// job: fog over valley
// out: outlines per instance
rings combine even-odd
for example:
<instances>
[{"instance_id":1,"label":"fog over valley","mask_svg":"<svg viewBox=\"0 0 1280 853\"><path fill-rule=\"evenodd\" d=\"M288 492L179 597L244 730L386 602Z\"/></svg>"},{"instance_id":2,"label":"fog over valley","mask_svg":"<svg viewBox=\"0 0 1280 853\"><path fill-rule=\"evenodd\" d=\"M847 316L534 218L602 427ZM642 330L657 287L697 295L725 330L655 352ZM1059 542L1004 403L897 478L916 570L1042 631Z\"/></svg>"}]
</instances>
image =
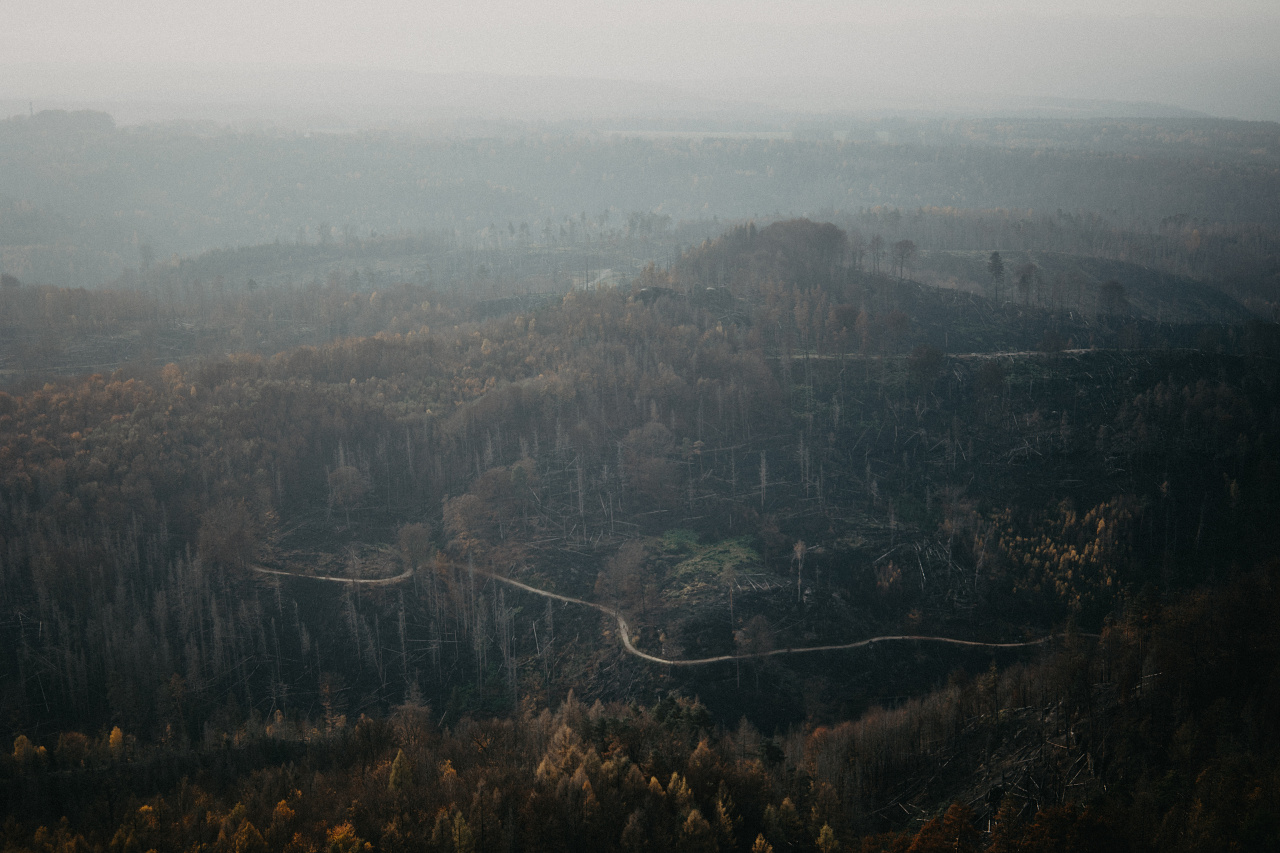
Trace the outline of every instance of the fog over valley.
<instances>
[{"instance_id":1,"label":"fog over valley","mask_svg":"<svg viewBox=\"0 0 1280 853\"><path fill-rule=\"evenodd\" d=\"M1270 2L930 1L407 3L0 3L0 561L0 853L51 851L839 851L1176 851L1280 849L1280 249L1280 12Z\"/></svg>"}]
</instances>

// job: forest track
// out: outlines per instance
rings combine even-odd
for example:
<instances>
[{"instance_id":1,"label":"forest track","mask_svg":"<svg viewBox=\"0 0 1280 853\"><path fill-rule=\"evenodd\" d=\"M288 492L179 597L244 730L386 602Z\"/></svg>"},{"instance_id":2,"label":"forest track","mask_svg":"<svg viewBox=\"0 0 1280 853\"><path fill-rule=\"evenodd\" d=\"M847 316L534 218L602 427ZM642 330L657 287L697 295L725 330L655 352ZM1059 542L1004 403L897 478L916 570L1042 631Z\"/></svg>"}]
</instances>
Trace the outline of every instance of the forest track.
<instances>
[{"instance_id":1,"label":"forest track","mask_svg":"<svg viewBox=\"0 0 1280 853\"><path fill-rule=\"evenodd\" d=\"M632 641L629 624L621 612L605 605L541 589L513 579L475 568L475 574L545 598L592 608L616 620L621 641L626 651L634 656L653 663L670 666L698 666L779 656L850 650L882 643L907 641L940 643L959 646L985 648L1024 648L1040 645L1065 635L1055 634L1024 642L994 643L925 635L884 635L848 643L776 649L760 652L722 655L695 659L669 659L647 653L637 648ZM413 576L413 569L407 569L396 577L371 579L312 575L270 569L257 565L250 565L250 569L260 574L347 584L390 585L409 579Z\"/></svg>"},{"instance_id":2,"label":"forest track","mask_svg":"<svg viewBox=\"0 0 1280 853\"><path fill-rule=\"evenodd\" d=\"M608 606L540 589L507 577L476 569L476 574L549 599L590 607L616 619L623 647L632 655L654 663L671 666L698 666L726 662L749 660L777 656L857 649L881 643L907 641L940 643L960 646L986 648L1024 648L1040 645L1066 635L1055 634L1029 641L1008 643L994 643L924 635L885 635L847 643L805 647L792 647L761 652L724 655L694 659L669 659L649 654L636 648L631 639L629 624L620 612Z\"/></svg>"},{"instance_id":3,"label":"forest track","mask_svg":"<svg viewBox=\"0 0 1280 853\"><path fill-rule=\"evenodd\" d=\"M1094 348L1075 348L1049 351L1041 350L1021 350L966 352L942 352L943 357L961 360L992 360L1002 358L1042 358L1112 353L1146 353L1158 351L1153 348ZM802 362L806 360L827 361L873 362L879 360L906 359L910 357L910 353L878 354L850 353L841 354L793 353L788 358L793 362ZM1160 349L1161 353L1180 351L1194 352L1195 350ZM766 356L767 360L779 360L782 356Z\"/></svg>"},{"instance_id":4,"label":"forest track","mask_svg":"<svg viewBox=\"0 0 1280 853\"><path fill-rule=\"evenodd\" d=\"M350 584L383 585L390 585L410 579L413 575L413 568L407 569L399 575L387 578L356 578L332 576L309 575L279 570L274 570L252 564L248 567L256 573L276 576Z\"/></svg>"}]
</instances>

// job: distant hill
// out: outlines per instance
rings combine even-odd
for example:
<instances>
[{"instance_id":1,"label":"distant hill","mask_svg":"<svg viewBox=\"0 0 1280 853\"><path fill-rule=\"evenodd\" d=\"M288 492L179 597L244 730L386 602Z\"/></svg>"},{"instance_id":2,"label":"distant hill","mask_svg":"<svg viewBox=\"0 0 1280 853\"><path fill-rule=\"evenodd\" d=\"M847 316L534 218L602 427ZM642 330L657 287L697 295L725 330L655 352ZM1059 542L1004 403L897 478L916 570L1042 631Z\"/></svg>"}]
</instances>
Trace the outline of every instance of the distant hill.
<instances>
[{"instance_id":1,"label":"distant hill","mask_svg":"<svg viewBox=\"0 0 1280 853\"><path fill-rule=\"evenodd\" d=\"M1130 311L1135 317L1165 323L1243 323L1251 318L1252 313L1235 299L1210 285L1185 277L1122 261L1053 252L1004 252L1006 298L1010 301L1021 301L1015 282L1015 270L1028 262L1036 266L1038 279L1031 288L1032 302L1060 304L1074 310L1090 312L1096 310L1099 288L1108 281L1116 281L1123 287ZM937 251L928 253L918 264L917 277L926 282L984 292L991 280L987 268L990 253L981 251Z\"/></svg>"}]
</instances>

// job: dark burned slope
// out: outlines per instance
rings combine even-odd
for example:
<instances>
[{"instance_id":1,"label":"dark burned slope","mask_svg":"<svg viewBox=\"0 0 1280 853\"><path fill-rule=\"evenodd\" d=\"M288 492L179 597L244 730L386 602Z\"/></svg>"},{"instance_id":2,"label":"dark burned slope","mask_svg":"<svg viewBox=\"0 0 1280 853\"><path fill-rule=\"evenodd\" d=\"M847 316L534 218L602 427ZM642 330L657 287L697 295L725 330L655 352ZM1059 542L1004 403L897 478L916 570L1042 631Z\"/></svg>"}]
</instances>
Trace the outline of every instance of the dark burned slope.
<instances>
[{"instance_id":1,"label":"dark burned slope","mask_svg":"<svg viewBox=\"0 0 1280 853\"><path fill-rule=\"evenodd\" d=\"M804 222L732 235L639 282L655 299L599 291L472 325L446 323L255 358L69 383L1 400L5 714L53 759L19 748L2 772L34 814L97 801L105 835L137 807L103 802L101 780L119 778L144 796L197 766L215 798L235 798L237 772L257 772L246 810L215 806L218 835L374 839L383 847L432 841L442 807L451 832L479 826L530 846L619 846L631 817L619 756L629 754L650 796L685 803L675 771L691 785L688 804L647 804L648 838L697 836L690 806L724 817L737 849L762 832L778 847L811 845L826 828L845 843L958 797L985 813L1007 792L1026 805L1025 832L1038 832L1034 808L1127 788L1139 803L1164 771L1163 803L1224 801L1197 779L1262 779L1257 768L1229 768L1198 745L1211 702L1181 707L1169 697L1237 694L1148 677L1181 659L1144 634L1148 624L1202 624L1212 607L1156 613L1146 602L1210 580L1273 546L1266 536L1276 509L1275 365L1246 355L1142 348L1146 336L1184 334L1178 327L1012 306L864 272L840 252L841 233ZM1106 634L1038 661L910 646L798 661L766 651L900 633L1012 642L1074 624ZM608 624L483 582L489 570L625 612L635 646L660 658L758 654L691 675L623 656ZM651 709L579 711L441 729L401 710L396 729L354 717L425 697L448 719L560 704L570 687L587 696L647 702L672 687L707 704L669 698ZM290 562L304 542L333 544L319 575L410 576L384 588L250 575L252 560ZM1164 805L1061 820L1138 827L1125 837L1142 843L1207 826ZM768 742L745 728L693 750L709 723L746 715L771 731L800 720L831 725ZM559 779L589 778L602 813L560 802ZM140 840L185 808L158 801L127 833ZM1162 771L1146 738L1165 742L1173 731L1191 745ZM1266 747L1269 735L1248 715L1217 729ZM1100 351L1026 353L1051 332ZM123 725L121 738L58 739L56 730ZM363 801L343 830L327 797ZM484 786L526 806L505 810L470 795ZM1192 654L1226 648L1207 629ZM42 759L60 776L28 784ZM416 770L391 772L398 748ZM218 759L223 731L238 745ZM308 768L295 779L279 762Z\"/></svg>"},{"instance_id":2,"label":"dark burned slope","mask_svg":"<svg viewBox=\"0 0 1280 853\"><path fill-rule=\"evenodd\" d=\"M529 701L511 718L441 723L431 709L409 702L384 721L366 717L350 728L335 716L311 731L282 715L241 726L232 742L188 749L176 744L138 742L118 731L96 739L68 736L44 753L23 739L0 764L0 789L17 814L4 827L9 849L46 849L50 841L151 845L187 850L239 846L293 849L366 839L384 849L454 850L454 834L476 850L530 849L607 850L679 849L701 837L704 849L747 851L759 836L776 849L829 850L834 839L845 849L916 850L1196 850L1228 844L1239 849L1271 849L1280 837L1271 801L1277 791L1275 697L1277 584L1274 571L1241 575L1218 591L1156 604L1142 601L1097 643L1075 641L1041 661L971 678L957 671L945 686L893 709L768 737L746 723L715 729L701 704L670 694L653 703L586 707L572 695L551 714Z\"/></svg>"},{"instance_id":3,"label":"dark burned slope","mask_svg":"<svg viewBox=\"0 0 1280 853\"><path fill-rule=\"evenodd\" d=\"M803 786L832 767L795 737L781 758L760 743L739 748L787 770L773 783L848 839L891 822L884 811L909 802L926 809L977 785L970 771L979 743L1013 768L1039 736L1035 779L1069 800L1076 767L1049 762L1048 738L1109 786L1104 732L1083 735L1076 721L1112 719L1147 673L1140 640L1125 659L1139 674L1108 675L1110 647L1080 639L1064 655L903 645L829 652L811 660L768 650L853 643L877 635L934 635L981 642L1019 642L1057 632L1143 631L1142 613L1272 553L1280 499L1276 362L1247 351L1261 337L1223 332L1211 350L1169 348L1182 327L1008 305L858 269L840 230L801 221L736 231L685 256L670 273L651 268L630 293L606 288L472 324L451 302L410 302L412 325L265 357L241 356L144 374L89 377L0 398L0 711L34 744L56 751L60 732L121 730L158 749L215 754L219 744L294 735L238 768L296 759L308 749L361 749L371 778L397 735L376 721L347 736L357 718L426 699L450 721L518 713L532 732L538 706L560 706L568 695L647 704L675 690L661 710L611 711L567 724L600 751L616 733L670 719L691 750L708 724L749 718L769 734L803 722L836 726L881 706L901 709L901 731L872 712L857 731L888 731L883 752L858 753L863 782L831 783L854 818L838 818L828 794ZM485 581L488 572L624 613L635 649L663 659L756 655L684 672L626 654L614 635L618 622ZM291 566L310 549L316 576L410 577L396 585L349 585L252 573L250 564ZM697 771L618 733L646 777ZM414 758L432 785L446 757L465 775L474 757L444 751ZM1075 687L1111 679L1126 692L1080 698ZM387 831L387 821L352 815L362 838ZM105 736L92 766L121 760ZM351 318L371 325L382 313L367 302ZM712 780L698 802L713 810ZM1061 351L1089 339L1098 349Z\"/></svg>"},{"instance_id":4,"label":"dark burned slope","mask_svg":"<svg viewBox=\"0 0 1280 853\"><path fill-rule=\"evenodd\" d=\"M340 676L361 709L399 701L408 685L457 708L500 708L528 689L553 698L575 685L615 699L652 690L668 675L625 662L589 619L554 664L542 651L551 616L500 604L497 589L470 583L466 566L519 575L543 587L621 607L639 632L638 646L660 656L714 657L754 643L777 647L847 643L878 634L939 634L990 642L1051 634L1069 616L1093 630L1130 590L1192 583L1209 550L1249 559L1263 547L1274 496L1274 364L1247 356L1143 347L1185 334L1180 327L990 304L984 298L859 271L839 230L802 221L738 230L635 283L655 300L606 289L468 326L459 310L406 291L350 316L367 325L404 302L407 330L256 357L55 384L29 394L0 397L9 679L5 708L21 724L126 719L146 731L171 716L153 697L173 675L188 683L185 716L196 730L228 695L243 707L315 709L327 676ZM741 699L739 670L699 678L698 689L719 713L841 714L933 682L956 663L943 656L895 688L874 668L833 679L783 666L763 675L798 699L788 708ZM417 569L415 583L389 592L312 591L336 600L318 609L243 574L248 561L288 563L294 551L332 550L314 574ZM1091 341L1098 350L1052 352ZM315 614L343 613L335 627Z\"/></svg>"}]
</instances>

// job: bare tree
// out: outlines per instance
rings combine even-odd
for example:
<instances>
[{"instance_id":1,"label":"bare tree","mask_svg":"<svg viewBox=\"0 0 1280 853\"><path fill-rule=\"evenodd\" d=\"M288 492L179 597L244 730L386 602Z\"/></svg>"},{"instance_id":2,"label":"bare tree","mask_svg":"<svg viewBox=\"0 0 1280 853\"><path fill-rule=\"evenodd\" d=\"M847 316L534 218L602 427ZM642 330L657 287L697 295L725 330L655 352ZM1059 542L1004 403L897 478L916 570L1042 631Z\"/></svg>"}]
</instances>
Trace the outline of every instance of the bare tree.
<instances>
[{"instance_id":1,"label":"bare tree","mask_svg":"<svg viewBox=\"0 0 1280 853\"><path fill-rule=\"evenodd\" d=\"M892 247L892 256L897 268L899 280L903 278L905 274L905 267L910 259L915 255L917 248L913 241L905 239L894 243Z\"/></svg>"},{"instance_id":2,"label":"bare tree","mask_svg":"<svg viewBox=\"0 0 1280 853\"><path fill-rule=\"evenodd\" d=\"M345 511L347 524L350 525L350 509L352 505L357 504L364 495L368 487L367 479L359 469L351 465L342 465L331 472L328 478L330 507L342 507Z\"/></svg>"},{"instance_id":3,"label":"bare tree","mask_svg":"<svg viewBox=\"0 0 1280 853\"><path fill-rule=\"evenodd\" d=\"M1003 260L998 251L993 251L989 257L987 267L990 278L990 296L994 302L999 302L1001 298L1003 282L1005 272Z\"/></svg>"},{"instance_id":4,"label":"bare tree","mask_svg":"<svg viewBox=\"0 0 1280 853\"><path fill-rule=\"evenodd\" d=\"M848 232L847 243L850 260L855 270L861 274L863 258L867 250L867 242L861 233L855 229Z\"/></svg>"},{"instance_id":5,"label":"bare tree","mask_svg":"<svg viewBox=\"0 0 1280 853\"><path fill-rule=\"evenodd\" d=\"M760 458L760 469L759 467L760 481L761 508L763 511L765 504L768 476L767 459L765 451L761 451Z\"/></svg>"},{"instance_id":6,"label":"bare tree","mask_svg":"<svg viewBox=\"0 0 1280 853\"><path fill-rule=\"evenodd\" d=\"M1029 304L1031 295L1039 279L1039 270L1035 264L1029 261L1018 266L1015 272L1015 281L1017 290L1024 304Z\"/></svg>"},{"instance_id":7,"label":"bare tree","mask_svg":"<svg viewBox=\"0 0 1280 853\"><path fill-rule=\"evenodd\" d=\"M1118 281L1113 279L1106 282L1099 288L1098 297L1098 311L1100 315L1108 317L1118 317L1128 312L1129 305L1124 286Z\"/></svg>"},{"instance_id":8,"label":"bare tree","mask_svg":"<svg viewBox=\"0 0 1280 853\"><path fill-rule=\"evenodd\" d=\"M802 581L803 565L808 549L804 540L797 540L793 546L793 557L792 562L796 564L797 582L797 601L800 602L802 598Z\"/></svg>"}]
</instances>

